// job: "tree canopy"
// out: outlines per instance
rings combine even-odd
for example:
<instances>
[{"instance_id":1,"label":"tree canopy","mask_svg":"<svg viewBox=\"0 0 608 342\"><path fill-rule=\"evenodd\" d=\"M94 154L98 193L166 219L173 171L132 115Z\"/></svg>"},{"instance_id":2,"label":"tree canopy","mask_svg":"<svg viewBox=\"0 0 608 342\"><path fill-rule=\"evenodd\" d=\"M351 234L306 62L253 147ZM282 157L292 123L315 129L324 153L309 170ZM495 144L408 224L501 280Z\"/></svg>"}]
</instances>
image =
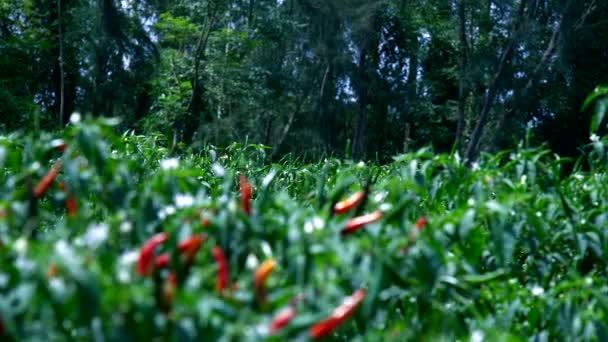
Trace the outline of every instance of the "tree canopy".
<instances>
[{"instance_id":1,"label":"tree canopy","mask_svg":"<svg viewBox=\"0 0 608 342\"><path fill-rule=\"evenodd\" d=\"M274 158L286 153L315 158L332 155L383 161L397 153L428 145L440 152L456 149L472 161L482 151L494 151L512 147L529 131L537 142L548 142L553 151L566 156L575 156L581 144L588 142L590 113L580 109L585 98L597 85L608 84L607 62L608 48L608 3L595 0L453 0L322 0L215 0L211 1L145 0L0 0L0 130L56 130L66 125L71 112L121 118L122 130L164 134L169 145L199 147L205 144L224 146L235 141L271 145Z\"/></svg>"}]
</instances>

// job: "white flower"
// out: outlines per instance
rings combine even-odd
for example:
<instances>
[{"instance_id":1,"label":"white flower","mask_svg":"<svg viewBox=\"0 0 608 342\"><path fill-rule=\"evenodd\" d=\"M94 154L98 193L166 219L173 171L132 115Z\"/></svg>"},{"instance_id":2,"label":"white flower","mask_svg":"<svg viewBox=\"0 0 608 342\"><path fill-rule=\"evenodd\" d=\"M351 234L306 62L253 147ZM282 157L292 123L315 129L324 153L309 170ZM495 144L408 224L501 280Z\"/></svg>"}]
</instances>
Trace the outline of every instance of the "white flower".
<instances>
[{"instance_id":1,"label":"white flower","mask_svg":"<svg viewBox=\"0 0 608 342\"><path fill-rule=\"evenodd\" d=\"M14 248L18 253L23 254L27 251L28 243L26 238L22 237L20 237L14 244Z\"/></svg>"},{"instance_id":2,"label":"white flower","mask_svg":"<svg viewBox=\"0 0 608 342\"><path fill-rule=\"evenodd\" d=\"M187 194L177 194L174 199L175 204L177 208L186 208L192 206L194 202L194 198L191 195Z\"/></svg>"},{"instance_id":3,"label":"white flower","mask_svg":"<svg viewBox=\"0 0 608 342\"><path fill-rule=\"evenodd\" d=\"M108 237L108 226L103 223L99 224L95 224L90 227L85 234L83 238L84 238L85 244L94 249L101 245Z\"/></svg>"},{"instance_id":4,"label":"white flower","mask_svg":"<svg viewBox=\"0 0 608 342\"><path fill-rule=\"evenodd\" d=\"M167 206L163 208L158 212L159 219L163 220L167 217L175 213L176 212L176 208L173 206Z\"/></svg>"},{"instance_id":5,"label":"white flower","mask_svg":"<svg viewBox=\"0 0 608 342\"><path fill-rule=\"evenodd\" d=\"M133 228L133 226L130 222L126 221L125 221L121 223L119 227L120 232L126 234L131 232Z\"/></svg>"},{"instance_id":6,"label":"white flower","mask_svg":"<svg viewBox=\"0 0 608 342\"><path fill-rule=\"evenodd\" d=\"M309 234L313 232L313 225L311 221L307 221L304 225L304 229L305 233Z\"/></svg>"},{"instance_id":7,"label":"white flower","mask_svg":"<svg viewBox=\"0 0 608 342\"><path fill-rule=\"evenodd\" d=\"M123 266L129 266L137 261L139 257L139 253L137 251L133 250L122 254L119 258L119 263Z\"/></svg>"},{"instance_id":8,"label":"white flower","mask_svg":"<svg viewBox=\"0 0 608 342\"><path fill-rule=\"evenodd\" d=\"M537 285L535 285L532 289L531 291L532 295L536 296L540 296L544 293L544 289L541 287Z\"/></svg>"},{"instance_id":9,"label":"white flower","mask_svg":"<svg viewBox=\"0 0 608 342\"><path fill-rule=\"evenodd\" d=\"M313 226L317 229L319 230L323 228L324 224L324 223L323 219L318 216L315 216L313 219Z\"/></svg>"},{"instance_id":10,"label":"white flower","mask_svg":"<svg viewBox=\"0 0 608 342\"><path fill-rule=\"evenodd\" d=\"M471 339L469 340L472 342L482 342L484 338L484 334L483 332L479 330L475 330L471 335Z\"/></svg>"},{"instance_id":11,"label":"white flower","mask_svg":"<svg viewBox=\"0 0 608 342\"><path fill-rule=\"evenodd\" d=\"M162 169L167 170L174 169L178 167L179 165L179 160L176 158L169 158L171 159L166 159L161 161L160 164Z\"/></svg>"},{"instance_id":12,"label":"white flower","mask_svg":"<svg viewBox=\"0 0 608 342\"><path fill-rule=\"evenodd\" d=\"M589 137L591 138L589 138L591 142L595 142L599 141L600 137L599 139L599 136L594 133Z\"/></svg>"},{"instance_id":13,"label":"white flower","mask_svg":"<svg viewBox=\"0 0 608 342\"><path fill-rule=\"evenodd\" d=\"M70 123L74 124L78 124L81 120L81 116L80 113L76 112L75 112L73 113L72 113L69 120L70 120Z\"/></svg>"},{"instance_id":14,"label":"white flower","mask_svg":"<svg viewBox=\"0 0 608 342\"><path fill-rule=\"evenodd\" d=\"M214 163L212 166L212 170L216 176L221 177L223 177L225 174L225 170L220 164Z\"/></svg>"}]
</instances>

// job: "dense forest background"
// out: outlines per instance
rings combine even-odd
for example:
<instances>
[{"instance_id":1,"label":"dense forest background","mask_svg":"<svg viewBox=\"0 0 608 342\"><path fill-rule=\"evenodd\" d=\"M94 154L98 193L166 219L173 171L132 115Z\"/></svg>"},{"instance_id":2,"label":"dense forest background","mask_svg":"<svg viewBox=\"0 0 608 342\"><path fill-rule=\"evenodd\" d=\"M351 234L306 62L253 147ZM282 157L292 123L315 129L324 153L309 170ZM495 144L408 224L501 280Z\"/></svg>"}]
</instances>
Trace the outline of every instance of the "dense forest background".
<instances>
[{"instance_id":1,"label":"dense forest background","mask_svg":"<svg viewBox=\"0 0 608 342\"><path fill-rule=\"evenodd\" d=\"M206 143L223 146L236 141L269 145L275 158L289 152L312 159L329 155L385 160L392 155L429 144L439 151L457 150L472 160L482 151L495 151L514 146L529 130L537 143L547 142L554 151L564 156L576 155L581 144L588 143L590 113L581 111L582 102L597 85L608 83L608 1L595 0L239 0L189 1L181 0L0 0L0 131L61 129L73 112L122 118L122 129L144 134L161 133L169 146L180 141L194 149Z\"/></svg>"}]
</instances>

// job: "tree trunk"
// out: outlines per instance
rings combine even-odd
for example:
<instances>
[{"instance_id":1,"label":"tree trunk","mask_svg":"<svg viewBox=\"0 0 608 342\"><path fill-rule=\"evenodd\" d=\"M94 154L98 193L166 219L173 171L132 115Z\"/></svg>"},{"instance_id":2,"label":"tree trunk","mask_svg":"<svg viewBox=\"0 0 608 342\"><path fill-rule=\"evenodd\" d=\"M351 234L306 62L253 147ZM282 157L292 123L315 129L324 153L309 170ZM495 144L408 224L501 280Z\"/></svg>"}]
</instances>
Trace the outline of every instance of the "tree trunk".
<instances>
[{"instance_id":1,"label":"tree trunk","mask_svg":"<svg viewBox=\"0 0 608 342\"><path fill-rule=\"evenodd\" d=\"M253 12L255 5L255 0L249 0L248 10L248 14L247 21L249 28L252 28L253 22Z\"/></svg>"},{"instance_id":2,"label":"tree trunk","mask_svg":"<svg viewBox=\"0 0 608 342\"><path fill-rule=\"evenodd\" d=\"M263 144L269 147L271 134L272 132L272 128L275 116L271 114L271 116L270 114L266 123L265 134L264 142Z\"/></svg>"},{"instance_id":3,"label":"tree trunk","mask_svg":"<svg viewBox=\"0 0 608 342\"><path fill-rule=\"evenodd\" d=\"M465 0L460 0L458 9L459 25L459 42L460 46L459 61L459 72L460 70L459 81L458 117L457 129L455 143L457 151L460 151L462 143L463 134L465 123L465 113L466 91L465 87L466 81L465 79L466 75L468 47L466 32L466 15Z\"/></svg>"},{"instance_id":4,"label":"tree trunk","mask_svg":"<svg viewBox=\"0 0 608 342\"><path fill-rule=\"evenodd\" d=\"M57 4L58 6L58 16L59 48L59 58L60 80L60 85L59 108L59 128L63 127L64 123L65 94L65 84L64 61L63 33L62 22L62 13L61 0L58 0Z\"/></svg>"},{"instance_id":5,"label":"tree trunk","mask_svg":"<svg viewBox=\"0 0 608 342\"><path fill-rule=\"evenodd\" d=\"M417 78L419 63L418 52L419 54L419 44L418 35L417 32L413 40L413 45L410 52L410 58L408 66L408 73L406 82L407 96L410 103L416 99L417 95Z\"/></svg>"},{"instance_id":6,"label":"tree trunk","mask_svg":"<svg viewBox=\"0 0 608 342\"><path fill-rule=\"evenodd\" d=\"M299 113L303 104L309 96L314 80L311 84L301 97L296 104L294 109L291 113L286 124L283 129L280 136L278 141L272 154L273 159L276 156L285 140L294 122L296 117Z\"/></svg>"},{"instance_id":7,"label":"tree trunk","mask_svg":"<svg viewBox=\"0 0 608 342\"><path fill-rule=\"evenodd\" d=\"M321 83L318 97L316 115L315 121L318 123L317 129L325 143L327 144L328 128L328 124L327 119L324 115L325 91L326 84L329 77L332 71L331 61L328 61Z\"/></svg>"},{"instance_id":8,"label":"tree trunk","mask_svg":"<svg viewBox=\"0 0 608 342\"><path fill-rule=\"evenodd\" d=\"M558 49L561 35L562 33L564 19L569 8L572 3L572 0L570 0L567 5L559 24L553 32L545 50L539 62L535 67L524 87L518 91L511 102L511 106L502 112L497 127L497 134L494 143L494 147L498 147L502 136L501 132L505 132L505 126L508 119L515 111L514 105L518 106L518 111L525 112L532 106L531 92L538 82L542 75L546 70L550 60L554 56ZM582 16L580 20L585 20Z\"/></svg>"},{"instance_id":9,"label":"tree trunk","mask_svg":"<svg viewBox=\"0 0 608 342\"><path fill-rule=\"evenodd\" d=\"M357 71L358 78L357 82L358 94L358 108L356 120L355 133L352 148L352 159L358 159L362 157L364 153L367 125L366 110L368 95L368 84L366 75L367 61L367 56L371 42L369 38L365 38L361 48L358 64L358 73Z\"/></svg>"},{"instance_id":10,"label":"tree trunk","mask_svg":"<svg viewBox=\"0 0 608 342\"><path fill-rule=\"evenodd\" d=\"M477 158L479 151L479 143L483 133L483 131L488 122L490 111L496 99L502 78L504 74L504 70L512 52L514 44L520 28L523 18L526 0L521 0L518 17L516 18L508 40L501 54L495 75L486 95L483 106L476 125L467 148L466 155L466 159L468 164L472 163Z\"/></svg>"},{"instance_id":11,"label":"tree trunk","mask_svg":"<svg viewBox=\"0 0 608 342\"><path fill-rule=\"evenodd\" d=\"M190 139L194 132L189 132L192 130L197 128L198 126L200 110L200 91L201 87L199 83L199 74L201 61L204 57L205 52L211 31L215 23L217 15L217 9L212 9L208 17L205 27L201 32L199 37L194 55L194 68L191 83L192 92L188 110L190 118L194 122L181 123L182 128L191 127L186 135L186 139Z\"/></svg>"}]
</instances>

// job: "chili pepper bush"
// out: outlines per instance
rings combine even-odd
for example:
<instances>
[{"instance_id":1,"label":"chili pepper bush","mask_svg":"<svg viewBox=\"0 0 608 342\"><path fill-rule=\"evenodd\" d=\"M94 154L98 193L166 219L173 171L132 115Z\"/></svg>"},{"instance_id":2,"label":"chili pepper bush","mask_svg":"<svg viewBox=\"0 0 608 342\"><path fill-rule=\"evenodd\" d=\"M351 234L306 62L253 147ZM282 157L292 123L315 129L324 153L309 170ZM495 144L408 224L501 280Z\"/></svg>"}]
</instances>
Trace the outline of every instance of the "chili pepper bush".
<instances>
[{"instance_id":1,"label":"chili pepper bush","mask_svg":"<svg viewBox=\"0 0 608 342\"><path fill-rule=\"evenodd\" d=\"M484 156L470 168L455 154L433 154L429 149L398 156L387 166L329 159L313 164L288 158L276 163L267 162L264 146L235 144L224 149L181 150L172 154L160 136L115 135L112 120L86 120L68 127L62 136L31 137L17 134L0 138L0 333L3 340L162 341L333 340L348 341L485 341L608 341L608 286L607 282L608 212L607 140L593 141L585 158L567 173L562 170L565 161L542 147L520 146L517 150Z\"/></svg>"}]
</instances>

